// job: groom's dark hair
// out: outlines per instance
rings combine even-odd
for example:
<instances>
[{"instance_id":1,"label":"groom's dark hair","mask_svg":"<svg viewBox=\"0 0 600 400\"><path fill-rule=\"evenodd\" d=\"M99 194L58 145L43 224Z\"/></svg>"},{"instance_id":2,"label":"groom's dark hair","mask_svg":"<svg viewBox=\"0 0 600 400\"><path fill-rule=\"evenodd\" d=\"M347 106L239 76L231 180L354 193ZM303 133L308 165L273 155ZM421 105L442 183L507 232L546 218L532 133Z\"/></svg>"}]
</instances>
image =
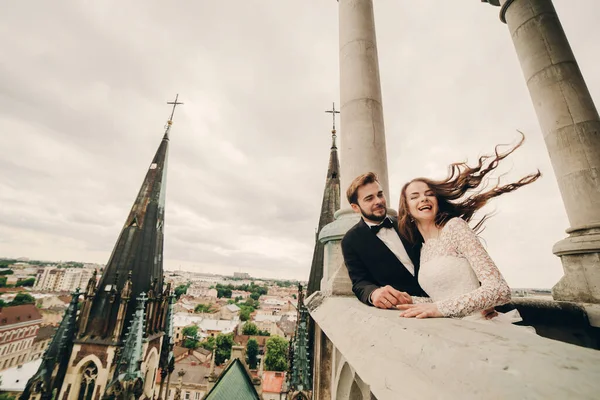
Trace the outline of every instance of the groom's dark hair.
<instances>
[{"instance_id":1,"label":"groom's dark hair","mask_svg":"<svg viewBox=\"0 0 600 400\"><path fill-rule=\"evenodd\" d=\"M378 182L378 178L376 174L372 172L368 172L357 177L352 181L346 192L346 194L349 204L358 204L358 189L361 187L371 183Z\"/></svg>"}]
</instances>

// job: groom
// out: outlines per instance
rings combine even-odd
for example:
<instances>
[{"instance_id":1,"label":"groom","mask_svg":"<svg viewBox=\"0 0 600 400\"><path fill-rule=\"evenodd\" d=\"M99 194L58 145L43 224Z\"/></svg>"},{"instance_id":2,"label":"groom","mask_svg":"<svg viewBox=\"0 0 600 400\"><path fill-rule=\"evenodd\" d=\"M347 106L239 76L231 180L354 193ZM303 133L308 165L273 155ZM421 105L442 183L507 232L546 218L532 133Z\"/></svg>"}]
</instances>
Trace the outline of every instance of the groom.
<instances>
[{"instance_id":1,"label":"groom","mask_svg":"<svg viewBox=\"0 0 600 400\"><path fill-rule=\"evenodd\" d=\"M346 193L347 198L353 210L362 216L361 220L347 232L341 243L344 259L353 285L352 289L359 300L366 304L385 309L395 308L396 305L410 303L410 296L428 297L417 281L421 244L413 247L403 241L397 230L397 221L387 216L386 198L375 174L370 172L354 178Z\"/></svg>"}]
</instances>

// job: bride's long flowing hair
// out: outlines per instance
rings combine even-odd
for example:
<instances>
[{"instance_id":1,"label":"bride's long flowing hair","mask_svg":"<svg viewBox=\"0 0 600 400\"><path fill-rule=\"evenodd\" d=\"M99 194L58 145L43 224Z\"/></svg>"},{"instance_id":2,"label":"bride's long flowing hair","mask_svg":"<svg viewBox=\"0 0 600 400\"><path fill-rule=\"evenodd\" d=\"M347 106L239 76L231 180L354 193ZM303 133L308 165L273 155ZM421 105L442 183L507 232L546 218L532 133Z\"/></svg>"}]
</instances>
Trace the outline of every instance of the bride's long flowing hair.
<instances>
[{"instance_id":1,"label":"bride's long flowing hair","mask_svg":"<svg viewBox=\"0 0 600 400\"><path fill-rule=\"evenodd\" d=\"M485 190L490 178L485 177L498 167L499 163L523 144L525 137L523 133L519 132L523 136L519 142L504 152L498 151L501 145L497 145L493 155L486 155L479 157L478 164L472 167L463 162L450 164L448 178L441 180L433 180L426 178L416 178L407 183L402 187L398 212L398 226L401 236L414 246L423 240L415 222L408 210L407 187L412 183L418 181L425 183L434 193L438 202L438 212L435 218L435 222L438 227L443 227L448 220L455 217L459 217L469 222L477 211L493 198L512 191L529 184L538 179L541 175L539 170L522 178L517 182L501 185L499 181L491 189ZM480 231L484 223L490 215L486 214L473 228L476 232ZM470 190L475 190L475 193L464 197Z\"/></svg>"}]
</instances>

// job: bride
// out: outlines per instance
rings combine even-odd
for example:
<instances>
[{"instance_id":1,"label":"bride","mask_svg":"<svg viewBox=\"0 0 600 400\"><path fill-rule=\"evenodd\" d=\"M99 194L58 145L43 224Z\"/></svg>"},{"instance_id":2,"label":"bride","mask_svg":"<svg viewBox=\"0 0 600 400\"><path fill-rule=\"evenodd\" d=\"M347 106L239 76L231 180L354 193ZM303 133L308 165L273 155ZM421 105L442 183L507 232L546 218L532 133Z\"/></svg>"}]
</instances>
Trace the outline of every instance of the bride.
<instances>
[{"instance_id":1,"label":"bride","mask_svg":"<svg viewBox=\"0 0 600 400\"><path fill-rule=\"evenodd\" d=\"M460 317L472 320L484 320L481 310L508 303L511 298L511 291L505 280L476 235L489 215L484 216L472 230L468 225L475 213L494 197L513 191L536 180L541 176L540 172L528 175L516 182L485 190L487 174L494 170L500 162L518 148L524 141L524 135L519 143L503 153L499 152L496 145L495 154L480 157L477 166L471 168L465 163L455 163L449 166L449 175L446 179L438 181L425 178L416 178L404 185L401 191L398 224L400 234L411 244L423 243L418 281L430 298L412 297L412 304L398 304L402 317L428 318L435 317ZM517 322L521 320L516 312L500 315L492 319L496 322ZM475 194L469 194L469 190L476 190Z\"/></svg>"}]
</instances>

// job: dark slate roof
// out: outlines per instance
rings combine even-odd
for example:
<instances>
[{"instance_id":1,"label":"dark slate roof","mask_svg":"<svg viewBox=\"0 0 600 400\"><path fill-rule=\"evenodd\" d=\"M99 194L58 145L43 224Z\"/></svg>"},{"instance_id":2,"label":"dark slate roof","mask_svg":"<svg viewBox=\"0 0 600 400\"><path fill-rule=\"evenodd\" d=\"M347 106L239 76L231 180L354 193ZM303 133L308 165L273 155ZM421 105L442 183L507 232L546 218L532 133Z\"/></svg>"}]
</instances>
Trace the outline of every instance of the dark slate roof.
<instances>
[{"instance_id":1,"label":"dark slate roof","mask_svg":"<svg viewBox=\"0 0 600 400\"><path fill-rule=\"evenodd\" d=\"M321 209L312 261L306 295L308 296L314 292L319 290L321 281L323 277L324 246L318 239L318 234L324 226L334 221L334 214L340 207L340 169L337 148L335 144L335 130L331 149L329 162Z\"/></svg>"},{"instance_id":2,"label":"dark slate roof","mask_svg":"<svg viewBox=\"0 0 600 400\"><path fill-rule=\"evenodd\" d=\"M125 328L130 325L136 306L136 300L142 292L148 293L152 288L155 294L162 291L163 281L163 231L168 147L169 139L167 131L164 136L146 174L145 178L117 241L97 287L97 293L92 304L86 334L99 337L104 337L104 322L108 317L108 325L106 331L109 335L113 331L116 321L117 307L113 308L111 315L106 315L106 310L112 290L116 290L115 294L118 302L119 295L128 278L128 273L132 271L132 291L124 323Z\"/></svg>"},{"instance_id":3,"label":"dark slate roof","mask_svg":"<svg viewBox=\"0 0 600 400\"><path fill-rule=\"evenodd\" d=\"M252 383L252 379L249 375L239 359L234 359L219 377L214 386L205 397L205 400L261 400L257 392Z\"/></svg>"}]
</instances>

